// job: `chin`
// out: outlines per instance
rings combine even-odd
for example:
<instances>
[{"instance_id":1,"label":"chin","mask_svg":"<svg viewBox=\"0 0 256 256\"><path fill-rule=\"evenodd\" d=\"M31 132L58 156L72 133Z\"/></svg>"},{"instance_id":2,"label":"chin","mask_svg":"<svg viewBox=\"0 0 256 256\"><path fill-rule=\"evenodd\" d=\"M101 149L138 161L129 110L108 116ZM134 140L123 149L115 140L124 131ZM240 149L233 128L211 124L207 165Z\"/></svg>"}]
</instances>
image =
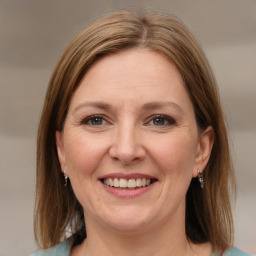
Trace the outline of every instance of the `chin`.
<instances>
[{"instance_id":1,"label":"chin","mask_svg":"<svg viewBox=\"0 0 256 256\"><path fill-rule=\"evenodd\" d=\"M136 207L138 209L122 209L118 211L116 211L112 210L111 215L107 218L106 214L104 217L105 217L103 221L108 225L114 229L121 231L128 231L132 232L141 231L148 228L152 222L154 218L152 213L152 209L150 212L144 212Z\"/></svg>"}]
</instances>

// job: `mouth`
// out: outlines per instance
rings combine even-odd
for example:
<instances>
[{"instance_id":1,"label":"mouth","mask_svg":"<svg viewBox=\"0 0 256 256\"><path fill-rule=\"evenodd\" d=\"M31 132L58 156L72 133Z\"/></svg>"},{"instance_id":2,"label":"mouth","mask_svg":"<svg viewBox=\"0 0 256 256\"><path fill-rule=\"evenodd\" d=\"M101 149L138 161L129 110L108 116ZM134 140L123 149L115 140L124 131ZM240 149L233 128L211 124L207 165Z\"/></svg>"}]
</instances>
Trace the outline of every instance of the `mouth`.
<instances>
[{"instance_id":1,"label":"mouth","mask_svg":"<svg viewBox=\"0 0 256 256\"><path fill-rule=\"evenodd\" d=\"M100 179L101 182L107 186L122 190L122 189L129 190L135 190L141 188L150 186L152 184L157 181L157 179L145 178L128 178L130 179L122 178L113 177L109 178L106 178Z\"/></svg>"}]
</instances>

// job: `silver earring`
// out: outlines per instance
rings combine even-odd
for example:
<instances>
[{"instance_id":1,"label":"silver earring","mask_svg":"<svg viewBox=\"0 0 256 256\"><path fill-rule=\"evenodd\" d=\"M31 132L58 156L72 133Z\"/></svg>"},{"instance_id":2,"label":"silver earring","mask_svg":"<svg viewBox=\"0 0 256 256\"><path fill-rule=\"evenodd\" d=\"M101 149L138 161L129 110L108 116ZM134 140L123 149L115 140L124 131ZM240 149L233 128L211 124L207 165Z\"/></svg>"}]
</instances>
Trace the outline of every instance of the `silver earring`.
<instances>
[{"instance_id":1,"label":"silver earring","mask_svg":"<svg viewBox=\"0 0 256 256\"><path fill-rule=\"evenodd\" d=\"M200 183L201 188L203 189L204 187L204 181L203 172L202 172L198 170L198 180Z\"/></svg>"},{"instance_id":2,"label":"silver earring","mask_svg":"<svg viewBox=\"0 0 256 256\"><path fill-rule=\"evenodd\" d=\"M66 188L68 181L68 176L65 170L62 172L64 173L64 177L65 181L64 185Z\"/></svg>"}]
</instances>

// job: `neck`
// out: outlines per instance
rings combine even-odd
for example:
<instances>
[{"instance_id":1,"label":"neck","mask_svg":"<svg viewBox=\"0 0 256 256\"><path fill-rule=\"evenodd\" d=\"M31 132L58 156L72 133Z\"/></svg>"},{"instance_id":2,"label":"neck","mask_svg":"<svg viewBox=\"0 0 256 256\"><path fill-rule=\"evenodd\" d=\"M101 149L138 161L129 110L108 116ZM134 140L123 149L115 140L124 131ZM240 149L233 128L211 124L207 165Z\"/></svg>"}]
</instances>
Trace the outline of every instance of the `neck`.
<instances>
[{"instance_id":1,"label":"neck","mask_svg":"<svg viewBox=\"0 0 256 256\"><path fill-rule=\"evenodd\" d=\"M142 231L132 231L114 230L98 224L98 222L94 223L90 220L90 224L86 226L87 230L87 238L82 244L75 249L73 255L85 256L108 255L114 256L118 255L125 256L131 255L138 256L167 256L192 255L191 251L193 250L190 243L187 238L185 232L184 219L181 224L181 221L179 217L178 220L170 221L157 227L151 227Z\"/></svg>"}]
</instances>

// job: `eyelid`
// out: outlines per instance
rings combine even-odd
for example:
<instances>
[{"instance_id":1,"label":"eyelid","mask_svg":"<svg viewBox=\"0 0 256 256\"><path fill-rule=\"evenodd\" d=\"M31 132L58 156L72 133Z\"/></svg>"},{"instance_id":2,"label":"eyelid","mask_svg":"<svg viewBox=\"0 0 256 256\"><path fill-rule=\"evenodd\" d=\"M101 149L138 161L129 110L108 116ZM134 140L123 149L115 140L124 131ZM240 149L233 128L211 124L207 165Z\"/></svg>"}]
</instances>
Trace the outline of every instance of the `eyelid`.
<instances>
[{"instance_id":1,"label":"eyelid","mask_svg":"<svg viewBox=\"0 0 256 256\"><path fill-rule=\"evenodd\" d=\"M164 119L164 120L169 122L169 124L165 125L162 126L167 126L176 125L177 123L174 118L164 114L155 114L149 117L147 123L146 121L146 125L147 125L152 121L157 118L161 118Z\"/></svg>"},{"instance_id":2,"label":"eyelid","mask_svg":"<svg viewBox=\"0 0 256 256\"><path fill-rule=\"evenodd\" d=\"M92 127L92 124L88 124L88 122L94 118L100 118L107 123L109 123L109 122L105 116L106 115L98 114L92 114L94 115L90 115L84 118L83 117L80 123L83 125L91 125Z\"/></svg>"},{"instance_id":3,"label":"eyelid","mask_svg":"<svg viewBox=\"0 0 256 256\"><path fill-rule=\"evenodd\" d=\"M81 119L80 124L83 125L98 126L102 126L107 124L111 124L111 122L108 117L107 117L103 114L93 114L91 115L90 115ZM147 119L144 123L145 126L149 125L158 126L149 123L153 121L153 120L157 118L164 119L167 123L168 124L160 125L159 126L159 127L163 127L176 125L177 124L176 120L172 117L164 114L154 114L147 118ZM92 120L93 119L95 118L99 118L102 119L104 123L100 125L93 125L88 122Z\"/></svg>"}]
</instances>

